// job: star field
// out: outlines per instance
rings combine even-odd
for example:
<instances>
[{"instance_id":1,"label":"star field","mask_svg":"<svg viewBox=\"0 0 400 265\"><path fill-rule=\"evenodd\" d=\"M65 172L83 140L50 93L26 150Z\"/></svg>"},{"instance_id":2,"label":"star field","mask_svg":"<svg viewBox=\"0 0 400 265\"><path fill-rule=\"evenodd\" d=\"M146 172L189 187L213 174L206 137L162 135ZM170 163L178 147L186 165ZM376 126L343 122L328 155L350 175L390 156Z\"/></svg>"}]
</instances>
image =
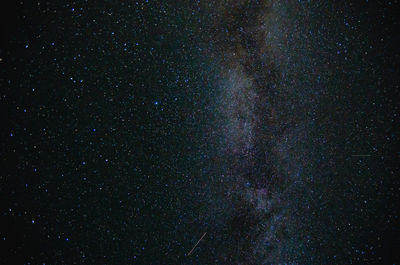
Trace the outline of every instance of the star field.
<instances>
[{"instance_id":1,"label":"star field","mask_svg":"<svg viewBox=\"0 0 400 265\"><path fill-rule=\"evenodd\" d=\"M395 33L399 23L394 14L399 1L291 1L231 0L163 1L148 0L144 1L20 1L2 6L3 39L0 48L0 75L2 122L0 193L2 227L0 264L399 264L399 253L399 132L399 55Z\"/></svg>"}]
</instances>

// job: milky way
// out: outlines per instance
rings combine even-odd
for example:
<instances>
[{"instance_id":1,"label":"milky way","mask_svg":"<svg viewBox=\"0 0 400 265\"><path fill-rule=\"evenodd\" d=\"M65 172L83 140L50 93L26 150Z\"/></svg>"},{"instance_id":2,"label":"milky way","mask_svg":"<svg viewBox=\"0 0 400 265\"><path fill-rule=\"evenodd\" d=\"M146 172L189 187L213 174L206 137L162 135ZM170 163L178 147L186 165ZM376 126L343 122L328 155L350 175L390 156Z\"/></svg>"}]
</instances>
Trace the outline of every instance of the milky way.
<instances>
[{"instance_id":1,"label":"milky way","mask_svg":"<svg viewBox=\"0 0 400 265\"><path fill-rule=\"evenodd\" d=\"M220 29L213 40L218 48L215 55L221 58L219 65L222 74L217 87L221 92L221 99L217 102L220 119L215 126L225 140L225 145L220 148L228 165L225 174L219 177L221 182L226 183L225 191L232 208L223 210L230 214L225 225L230 232L228 247L229 251L223 251L221 257L227 262L250 264L282 262L294 258L288 250L295 244L299 245L303 243L295 240L296 222L293 218L293 201L300 198L297 190L304 188L302 183L308 179L301 172L306 167L309 154L300 146L310 140L307 136L317 98L312 92L313 88L304 87L297 79L301 74L300 69L309 68L305 63L290 56L297 52L307 52L306 48L299 48L296 40L288 41L288 35L304 34L306 41L313 41L309 32L292 32L297 30L292 26L295 22L296 16L292 6L277 2L227 1L216 12L224 14L215 21L215 28ZM296 77L291 76L292 71L298 73ZM306 16L308 11L304 10L302 16Z\"/></svg>"}]
</instances>

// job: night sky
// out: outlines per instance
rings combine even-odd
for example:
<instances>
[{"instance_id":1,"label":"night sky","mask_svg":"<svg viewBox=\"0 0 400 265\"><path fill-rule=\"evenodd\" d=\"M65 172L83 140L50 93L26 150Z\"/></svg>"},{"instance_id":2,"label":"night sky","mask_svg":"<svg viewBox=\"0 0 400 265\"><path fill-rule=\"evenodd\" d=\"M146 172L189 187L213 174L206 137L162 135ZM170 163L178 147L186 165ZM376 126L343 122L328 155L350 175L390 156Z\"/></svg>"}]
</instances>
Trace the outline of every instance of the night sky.
<instances>
[{"instance_id":1,"label":"night sky","mask_svg":"<svg viewBox=\"0 0 400 265\"><path fill-rule=\"evenodd\" d=\"M0 264L255 264L400 264L400 164L399 43L396 39L399 26L394 10L399 7L399 1L300 1L246 0L40 1L21 0L0 6L2 38L0 49L1 163L0 188Z\"/></svg>"}]
</instances>

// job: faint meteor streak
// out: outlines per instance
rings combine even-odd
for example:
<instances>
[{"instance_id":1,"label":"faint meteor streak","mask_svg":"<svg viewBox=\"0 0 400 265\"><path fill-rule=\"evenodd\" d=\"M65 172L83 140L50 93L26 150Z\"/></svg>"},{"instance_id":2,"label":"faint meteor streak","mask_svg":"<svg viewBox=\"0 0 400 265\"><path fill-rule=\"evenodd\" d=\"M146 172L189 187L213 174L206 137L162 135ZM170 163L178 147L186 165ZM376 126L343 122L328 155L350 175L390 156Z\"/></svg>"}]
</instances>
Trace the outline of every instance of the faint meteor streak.
<instances>
[{"instance_id":1,"label":"faint meteor streak","mask_svg":"<svg viewBox=\"0 0 400 265\"><path fill-rule=\"evenodd\" d=\"M351 156L355 157L368 157L372 155L369 154L356 154Z\"/></svg>"},{"instance_id":2,"label":"faint meteor streak","mask_svg":"<svg viewBox=\"0 0 400 265\"><path fill-rule=\"evenodd\" d=\"M193 252L196 247L204 237L207 233L206 231L202 236L190 251L187 255L189 256Z\"/></svg>"}]
</instances>

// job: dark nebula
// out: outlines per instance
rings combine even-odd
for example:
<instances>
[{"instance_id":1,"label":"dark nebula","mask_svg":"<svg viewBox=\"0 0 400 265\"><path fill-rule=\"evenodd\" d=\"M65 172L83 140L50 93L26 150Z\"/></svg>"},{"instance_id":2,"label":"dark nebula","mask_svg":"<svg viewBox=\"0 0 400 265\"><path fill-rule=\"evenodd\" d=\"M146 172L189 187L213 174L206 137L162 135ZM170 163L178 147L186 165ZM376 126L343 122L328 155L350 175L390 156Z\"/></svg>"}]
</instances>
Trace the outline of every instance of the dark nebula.
<instances>
[{"instance_id":1,"label":"dark nebula","mask_svg":"<svg viewBox=\"0 0 400 265\"><path fill-rule=\"evenodd\" d=\"M3 38L0 49L0 71L2 127L0 191L2 228L0 264L366 264L400 264L400 245L399 206L400 193L399 150L399 45L396 39L398 1L296 1L226 0L168 1L144 0L140 1L19 1L1 6Z\"/></svg>"}]
</instances>

